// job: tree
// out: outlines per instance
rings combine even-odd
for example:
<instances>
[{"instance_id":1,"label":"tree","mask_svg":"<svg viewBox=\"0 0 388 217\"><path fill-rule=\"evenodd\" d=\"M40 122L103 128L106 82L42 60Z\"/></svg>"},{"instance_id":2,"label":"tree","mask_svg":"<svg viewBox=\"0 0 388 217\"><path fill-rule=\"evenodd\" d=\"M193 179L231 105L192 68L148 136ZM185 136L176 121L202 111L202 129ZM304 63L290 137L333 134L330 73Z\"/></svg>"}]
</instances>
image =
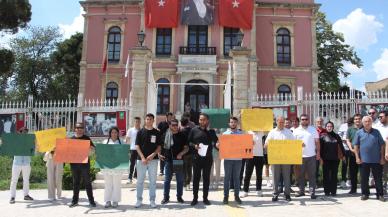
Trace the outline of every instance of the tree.
<instances>
[{"instance_id":1,"label":"tree","mask_svg":"<svg viewBox=\"0 0 388 217\"><path fill-rule=\"evenodd\" d=\"M72 99L77 97L78 93L79 81L80 69L79 62L81 61L82 51L83 33L76 33L69 38L58 44L55 51L51 54L51 59L54 65L56 72L55 79L49 84L51 93L49 97L53 99L61 99L68 98L69 94Z\"/></svg>"},{"instance_id":2,"label":"tree","mask_svg":"<svg viewBox=\"0 0 388 217\"><path fill-rule=\"evenodd\" d=\"M332 92L339 91L341 87L340 82L340 76L346 77L350 75L350 73L344 69L344 62L350 62L358 67L362 67L362 61L357 55L353 48L349 45L345 44L343 35L340 33L334 32L332 28L332 24L326 20L326 16L323 12L318 12L317 15L316 36L317 38L317 60L320 72L318 77L319 82L318 86L321 91Z\"/></svg>"},{"instance_id":3,"label":"tree","mask_svg":"<svg viewBox=\"0 0 388 217\"><path fill-rule=\"evenodd\" d=\"M19 28L23 28L27 26L27 24L31 19L31 6L28 0L0 0L0 31L4 31L9 32L13 34L17 33Z\"/></svg>"},{"instance_id":4,"label":"tree","mask_svg":"<svg viewBox=\"0 0 388 217\"><path fill-rule=\"evenodd\" d=\"M60 40L61 36L57 27L27 27L26 36L20 36L12 40L10 45L15 54L15 61L10 79L17 98L26 99L30 93L35 99L40 99L44 100L49 98L48 84L55 78L55 71L50 56L54 50L57 43Z\"/></svg>"}]
</instances>

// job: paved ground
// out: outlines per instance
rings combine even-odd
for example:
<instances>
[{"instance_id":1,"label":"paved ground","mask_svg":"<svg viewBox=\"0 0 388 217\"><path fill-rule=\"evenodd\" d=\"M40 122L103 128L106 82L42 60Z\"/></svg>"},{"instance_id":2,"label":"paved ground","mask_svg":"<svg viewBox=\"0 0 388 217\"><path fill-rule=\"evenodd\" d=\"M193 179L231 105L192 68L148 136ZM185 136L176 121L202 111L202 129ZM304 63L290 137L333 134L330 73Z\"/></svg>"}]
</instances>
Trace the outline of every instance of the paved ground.
<instances>
[{"instance_id":1,"label":"paved ground","mask_svg":"<svg viewBox=\"0 0 388 217\"><path fill-rule=\"evenodd\" d=\"M292 197L292 202L287 202L281 198L278 202L273 203L271 200L271 191L266 187L264 187L264 197L257 197L253 191L249 197L243 199L243 204L239 207L233 202L226 206L222 204L223 190L210 191L209 198L213 205L208 206L204 206L201 200L194 209L189 203L192 198L192 191L185 191L183 198L187 201L183 205L175 203L175 189L172 190L171 195L172 202L166 205L159 205L163 194L162 189L157 189L157 195L158 209L151 209L148 204L148 191L144 191L144 201L145 205L139 209L134 208L136 191L132 188L122 190L122 196L123 200L117 209L104 209L103 204L103 195L104 193L102 189L94 190L94 194L98 205L96 208L89 208L85 191L81 192L80 206L73 208L67 206L72 195L72 191L65 191L63 194L64 198L54 202L47 201L47 190L32 190L30 195L36 199L32 202L28 202L21 200L22 196L22 191L18 190L15 204L9 204L9 191L0 191L0 217L61 217L96 216L110 216L114 217L129 216L133 217L138 216L155 216L159 217L186 216L216 217L275 216L283 217L288 216L302 216L315 217L322 216L327 217L338 216L345 217L388 216L388 202L384 203L376 200L374 195L367 201L361 201L359 195L350 197L345 193L349 190L339 190L337 197L326 197L322 196L322 189L318 190L319 199L315 200L311 200L308 196L301 198ZM233 192L230 192L232 198Z\"/></svg>"}]
</instances>

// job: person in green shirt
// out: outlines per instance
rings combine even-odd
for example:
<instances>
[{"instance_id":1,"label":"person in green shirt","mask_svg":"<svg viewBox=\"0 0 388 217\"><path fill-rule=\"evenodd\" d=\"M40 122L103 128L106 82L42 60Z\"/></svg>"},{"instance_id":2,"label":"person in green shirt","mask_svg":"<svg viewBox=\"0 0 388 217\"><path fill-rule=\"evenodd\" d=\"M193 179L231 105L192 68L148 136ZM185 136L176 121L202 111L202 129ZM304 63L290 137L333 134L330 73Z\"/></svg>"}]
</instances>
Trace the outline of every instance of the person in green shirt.
<instances>
[{"instance_id":1,"label":"person in green shirt","mask_svg":"<svg viewBox=\"0 0 388 217\"><path fill-rule=\"evenodd\" d=\"M351 183L351 189L348 194L356 194L357 192L357 180L359 167L357 163L356 164L355 150L353 145L352 144L354 138L357 131L362 128L362 124L361 121L362 117L361 114L355 114L353 117L353 121L354 125L353 126L348 128L346 136L346 141L348 146L351 153L349 159L349 172Z\"/></svg>"}]
</instances>

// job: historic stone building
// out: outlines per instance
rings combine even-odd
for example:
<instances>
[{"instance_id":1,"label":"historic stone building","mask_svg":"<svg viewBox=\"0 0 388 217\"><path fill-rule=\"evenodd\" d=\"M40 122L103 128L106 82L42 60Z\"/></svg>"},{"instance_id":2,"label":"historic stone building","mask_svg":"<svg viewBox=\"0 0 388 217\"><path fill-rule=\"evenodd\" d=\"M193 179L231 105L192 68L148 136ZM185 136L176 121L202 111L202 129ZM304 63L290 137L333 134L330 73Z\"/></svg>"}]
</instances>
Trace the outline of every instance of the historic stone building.
<instances>
[{"instance_id":1,"label":"historic stone building","mask_svg":"<svg viewBox=\"0 0 388 217\"><path fill-rule=\"evenodd\" d=\"M178 2L179 13L179 22L174 28L151 28L147 26L147 10L145 2L141 0L88 0L80 2L85 11L84 37L79 90L84 99L131 99L132 107L132 115L142 115L146 112L147 94L147 78L148 64L152 59L152 68L155 81L164 85L159 85L157 113L161 115L168 111L175 112L184 112L186 103L196 112L202 107L223 108L223 86L193 85L175 85L174 83L192 83L225 84L229 61L233 67L233 101L234 113L238 113L238 109L249 107L258 94L296 93L298 87L303 87L303 92L314 92L318 90L318 75L316 53L315 14L319 7L313 0L250 0L253 6L252 10L243 13L251 13L251 28L234 28L220 25L220 0L206 0L207 3L211 2L213 11L210 24L206 25L190 25L191 20L182 21L181 17L189 6L181 6L189 0L153 0L160 6L172 2ZM143 47L139 46L138 34L142 30L145 34ZM239 44L240 31L243 33L242 48L232 49ZM229 0L236 9L243 0ZM129 74L125 76L127 57L129 58ZM166 17L156 17L157 21L162 20ZM104 58L108 56L106 67Z\"/></svg>"}]
</instances>

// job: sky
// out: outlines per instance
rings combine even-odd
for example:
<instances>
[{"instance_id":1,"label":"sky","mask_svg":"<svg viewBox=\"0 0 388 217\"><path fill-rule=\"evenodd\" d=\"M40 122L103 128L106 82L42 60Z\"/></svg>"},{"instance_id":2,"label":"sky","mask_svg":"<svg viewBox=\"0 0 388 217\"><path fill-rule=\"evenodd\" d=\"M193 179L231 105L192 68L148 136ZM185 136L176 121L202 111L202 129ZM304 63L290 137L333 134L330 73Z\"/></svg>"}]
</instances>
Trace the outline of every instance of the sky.
<instances>
[{"instance_id":1,"label":"sky","mask_svg":"<svg viewBox=\"0 0 388 217\"><path fill-rule=\"evenodd\" d=\"M343 33L345 38L345 42L353 47L363 62L363 67L359 68L349 63L345 63L345 69L351 72L351 76L341 80L354 88L365 91L364 82L380 80L388 77L388 0L315 0L316 3L321 4L320 10L325 12L328 20L332 23L335 31ZM78 0L30 0L32 7L32 17L30 25L48 26L49 25L58 26L63 34L64 38L68 38L76 32L83 32L83 23L82 10ZM4 43L11 37L6 35L0 39L0 45L4 45Z\"/></svg>"}]
</instances>

